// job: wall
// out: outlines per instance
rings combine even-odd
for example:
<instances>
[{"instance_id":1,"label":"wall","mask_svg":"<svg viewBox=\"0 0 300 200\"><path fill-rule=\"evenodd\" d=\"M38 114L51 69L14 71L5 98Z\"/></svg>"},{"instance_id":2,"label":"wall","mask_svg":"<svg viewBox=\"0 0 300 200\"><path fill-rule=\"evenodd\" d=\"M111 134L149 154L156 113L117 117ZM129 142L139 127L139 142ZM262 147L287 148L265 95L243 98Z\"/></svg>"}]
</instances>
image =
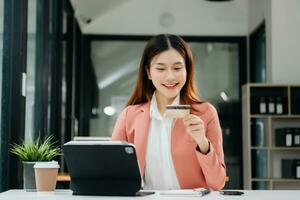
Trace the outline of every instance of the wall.
<instances>
[{"instance_id":1,"label":"wall","mask_svg":"<svg viewBox=\"0 0 300 200\"><path fill-rule=\"evenodd\" d=\"M271 3L271 42L271 64L272 68L271 75L272 76L271 83L300 84L300 30L300 1L298 0L272 0Z\"/></svg>"},{"instance_id":2,"label":"wall","mask_svg":"<svg viewBox=\"0 0 300 200\"><path fill-rule=\"evenodd\" d=\"M81 29L84 33L97 34L145 35L163 33L167 32L184 35L233 35L247 35L247 9L246 4L247 0L237 0L229 2L211 2L200 0L140 0L121 1L121 4L114 6L107 6L108 1L104 2L105 6L109 7L109 11L96 14L95 8L92 15L88 9L89 6L81 7L82 1L78 0L71 0L76 11L77 18L80 22ZM99 6L99 11L102 5L101 0L97 2L91 1L91 7ZM91 18L91 23L85 23L83 19ZM85 5L90 1L84 1Z\"/></svg>"},{"instance_id":3,"label":"wall","mask_svg":"<svg viewBox=\"0 0 300 200\"><path fill-rule=\"evenodd\" d=\"M266 6L267 1L265 0L249 0L247 1L248 13L248 32L251 33L257 28L257 26L263 22L266 16L266 14L265 10L267 5Z\"/></svg>"},{"instance_id":4,"label":"wall","mask_svg":"<svg viewBox=\"0 0 300 200\"><path fill-rule=\"evenodd\" d=\"M228 3L215 4L202 1L185 1L187 4L175 0L179 7L167 6L170 1L164 0L159 4L154 0L154 3L149 3L132 0L124 2L120 5L108 11L95 18L95 20L88 25L81 26L85 32L91 34L130 34L128 35L150 34L172 31L186 35L241 35L245 36L251 33L265 20L266 29L267 55L267 82L271 83L294 84L300 84L299 78L300 70L300 61L296 58L300 51L299 39L300 33L300 15L296 11L300 6L300 0L252 0L242 1L238 0ZM167 10L175 17L174 24L168 28L161 26L159 22L159 16ZM99 130L98 127L103 124L94 119L91 124L92 130ZM180 8L184 8L184 11L189 10L185 17ZM77 15L85 13L82 10L77 12ZM149 8L144 12L143 7ZM97 135L97 131L91 134ZM143 10L143 14L140 14L141 10ZM191 14L193 13L193 21ZM92 15L97 16L97 14Z\"/></svg>"},{"instance_id":5,"label":"wall","mask_svg":"<svg viewBox=\"0 0 300 200\"><path fill-rule=\"evenodd\" d=\"M168 32L185 35L216 35L228 36L239 35L244 36L250 34L265 18L266 26L267 52L267 82L274 83L284 83L295 84L299 83L297 75L300 71L298 59L300 48L300 42L298 38L300 34L300 23L300 15L297 11L300 6L300 0L236 0L231 2L221 3L217 3L207 2L203 0L188 0L184 1L178 0L155 0L151 1L139 0L122 0L119 4L113 3L111 4L104 0L88 1L72 0L73 6L83 32L89 34L104 34L147 35ZM89 23L85 23L83 19L89 19L93 20ZM81 4L91 4L83 6ZM108 8L104 11L103 12L103 8Z\"/></svg>"},{"instance_id":6,"label":"wall","mask_svg":"<svg viewBox=\"0 0 300 200\"><path fill-rule=\"evenodd\" d=\"M298 11L300 7L300 0L248 0L248 29L249 35L265 18L267 51L267 82L279 84L300 84L299 73L300 75L300 63L299 59L300 53L300 14Z\"/></svg>"}]
</instances>

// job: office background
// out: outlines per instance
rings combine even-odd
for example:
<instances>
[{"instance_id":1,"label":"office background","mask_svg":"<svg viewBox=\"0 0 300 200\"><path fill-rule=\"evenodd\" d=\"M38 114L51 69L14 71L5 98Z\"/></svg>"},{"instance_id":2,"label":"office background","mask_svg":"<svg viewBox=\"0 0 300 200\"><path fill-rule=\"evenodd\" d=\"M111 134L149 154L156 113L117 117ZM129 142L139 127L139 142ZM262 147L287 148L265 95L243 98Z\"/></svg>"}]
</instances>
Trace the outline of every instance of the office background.
<instances>
[{"instance_id":1,"label":"office background","mask_svg":"<svg viewBox=\"0 0 300 200\"><path fill-rule=\"evenodd\" d=\"M223 132L225 157L229 177L228 188L243 188L242 122L241 87L244 83L262 82L268 84L299 84L300 65L298 60L300 49L300 15L297 11L300 7L300 2L296 0L236 0L225 2L213 2L202 0L156 0L152 1L128 0L113 1L99 0L43 0L0 0L0 73L1 95L0 104L1 130L0 140L1 144L0 173L1 191L22 187L22 165L18 159L9 153L8 148L11 143L19 143L32 137L43 136L50 133L62 144L70 140L75 136L110 136L115 120L127 99L135 82L135 75L145 42L153 35L161 33L170 33L179 34L187 40L195 55L197 84L202 98L211 102L218 108ZM62 166L62 171L68 171L64 166L63 158L59 158Z\"/></svg>"}]
</instances>

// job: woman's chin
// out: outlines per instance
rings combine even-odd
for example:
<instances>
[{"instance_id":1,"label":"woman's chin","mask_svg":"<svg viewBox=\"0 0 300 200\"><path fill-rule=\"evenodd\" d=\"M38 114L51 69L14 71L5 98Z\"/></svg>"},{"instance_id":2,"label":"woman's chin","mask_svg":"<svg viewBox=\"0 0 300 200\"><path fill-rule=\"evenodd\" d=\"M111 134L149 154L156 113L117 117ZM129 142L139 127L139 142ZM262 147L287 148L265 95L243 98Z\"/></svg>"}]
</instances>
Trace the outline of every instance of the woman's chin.
<instances>
[{"instance_id":1,"label":"woman's chin","mask_svg":"<svg viewBox=\"0 0 300 200\"><path fill-rule=\"evenodd\" d=\"M179 93L179 91L174 91L172 92L168 92L162 93L164 96L171 99L171 98L175 98Z\"/></svg>"}]
</instances>

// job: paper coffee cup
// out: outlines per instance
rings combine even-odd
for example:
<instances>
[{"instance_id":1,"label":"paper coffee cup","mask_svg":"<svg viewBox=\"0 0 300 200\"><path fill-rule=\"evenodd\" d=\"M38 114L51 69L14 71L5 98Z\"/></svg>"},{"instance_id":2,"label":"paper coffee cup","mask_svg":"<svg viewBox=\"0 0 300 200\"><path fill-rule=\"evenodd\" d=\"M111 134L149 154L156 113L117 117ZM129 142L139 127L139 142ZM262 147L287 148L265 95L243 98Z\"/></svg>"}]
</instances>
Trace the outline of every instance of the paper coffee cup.
<instances>
[{"instance_id":1,"label":"paper coffee cup","mask_svg":"<svg viewBox=\"0 0 300 200\"><path fill-rule=\"evenodd\" d=\"M57 179L58 169L59 169L59 165L56 161L53 161L49 162L36 162L36 164L34 166L35 171L35 175L36 187L37 191L55 191Z\"/></svg>"}]
</instances>

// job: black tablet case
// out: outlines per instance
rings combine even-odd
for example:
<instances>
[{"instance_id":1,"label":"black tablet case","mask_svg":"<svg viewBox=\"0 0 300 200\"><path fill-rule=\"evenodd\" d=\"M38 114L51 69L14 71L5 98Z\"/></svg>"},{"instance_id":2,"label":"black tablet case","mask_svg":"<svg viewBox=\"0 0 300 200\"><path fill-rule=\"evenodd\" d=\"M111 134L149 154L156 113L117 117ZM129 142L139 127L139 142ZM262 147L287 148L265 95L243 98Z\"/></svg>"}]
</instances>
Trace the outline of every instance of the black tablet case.
<instances>
[{"instance_id":1,"label":"black tablet case","mask_svg":"<svg viewBox=\"0 0 300 200\"><path fill-rule=\"evenodd\" d=\"M141 177L135 150L134 146L125 142L120 142L117 144L113 142L105 142L92 142L88 144L86 142L74 144L70 143L66 143L63 147L63 151L66 163L70 174L71 180L70 187L73 192L73 195L97 195L120 196L133 196L137 194L135 193L141 189Z\"/></svg>"}]
</instances>

